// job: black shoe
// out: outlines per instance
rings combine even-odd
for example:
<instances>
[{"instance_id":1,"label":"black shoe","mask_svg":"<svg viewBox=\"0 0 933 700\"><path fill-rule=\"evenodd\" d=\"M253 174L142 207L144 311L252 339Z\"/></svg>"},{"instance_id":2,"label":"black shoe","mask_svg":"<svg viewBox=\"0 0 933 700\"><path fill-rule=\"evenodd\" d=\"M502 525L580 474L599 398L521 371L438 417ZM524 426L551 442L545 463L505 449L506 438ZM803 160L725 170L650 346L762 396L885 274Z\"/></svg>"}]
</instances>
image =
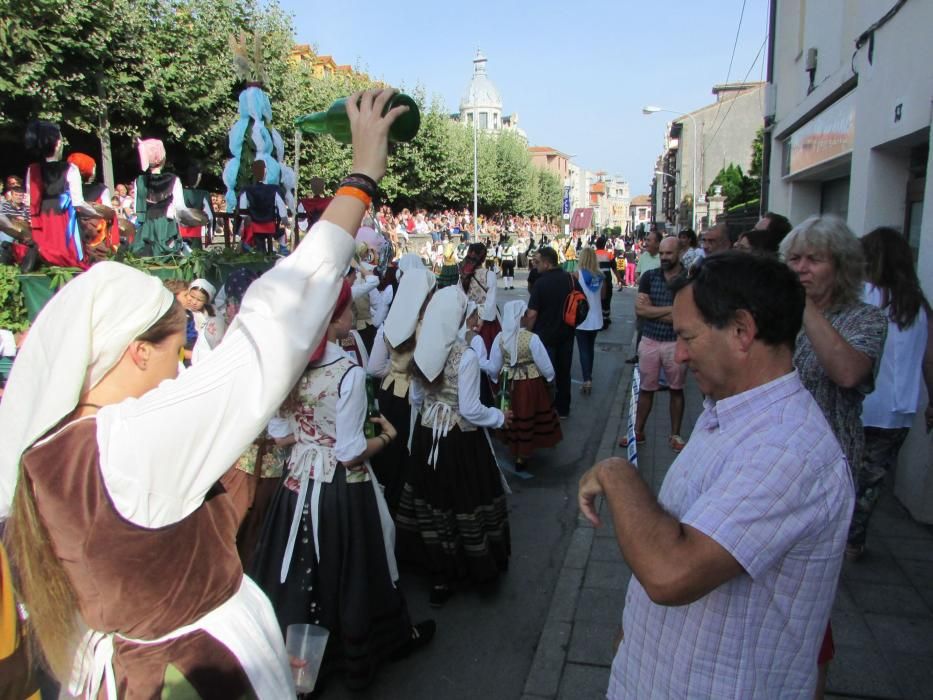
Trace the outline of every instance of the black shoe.
<instances>
[{"instance_id":1,"label":"black shoe","mask_svg":"<svg viewBox=\"0 0 933 700\"><path fill-rule=\"evenodd\" d=\"M625 360L625 363L630 364L638 364L639 360L638 355L635 355Z\"/></svg>"},{"instance_id":2,"label":"black shoe","mask_svg":"<svg viewBox=\"0 0 933 700\"><path fill-rule=\"evenodd\" d=\"M436 624L433 619L429 619L412 626L410 636L407 642L397 649L390 657L391 661L401 660L430 643L435 635L436 629Z\"/></svg>"},{"instance_id":3,"label":"black shoe","mask_svg":"<svg viewBox=\"0 0 933 700\"><path fill-rule=\"evenodd\" d=\"M429 604L431 607L438 608L442 607L452 595L452 591L448 585L435 585L432 589L429 598Z\"/></svg>"}]
</instances>

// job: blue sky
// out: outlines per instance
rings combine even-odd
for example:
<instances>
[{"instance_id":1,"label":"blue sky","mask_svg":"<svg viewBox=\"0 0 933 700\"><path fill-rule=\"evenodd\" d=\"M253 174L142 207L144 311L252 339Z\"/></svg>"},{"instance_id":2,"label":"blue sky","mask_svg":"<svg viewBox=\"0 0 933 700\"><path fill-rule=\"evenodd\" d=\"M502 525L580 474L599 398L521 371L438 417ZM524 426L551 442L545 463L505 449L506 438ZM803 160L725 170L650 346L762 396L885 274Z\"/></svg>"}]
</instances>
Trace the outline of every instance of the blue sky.
<instances>
[{"instance_id":1,"label":"blue sky","mask_svg":"<svg viewBox=\"0 0 933 700\"><path fill-rule=\"evenodd\" d=\"M349 63L390 84L411 87L419 83L430 96L439 96L450 111L455 112L472 76L472 60L478 47L488 56L488 73L503 97L503 114L517 113L531 145L547 145L574 156L573 161L590 170L605 170L628 179L633 194L646 193L662 143L665 122L677 115L662 113L644 117L640 108L647 103L688 111L713 102L712 85L726 81L744 0L608 0L600 3L502 0L484 3L397 0L393 2L366 0L281 0L284 8L294 14L297 42L315 44L322 54L331 54L338 63ZM746 0L729 81L764 79L765 46L753 68L753 61L767 35L768 0Z\"/></svg>"}]
</instances>

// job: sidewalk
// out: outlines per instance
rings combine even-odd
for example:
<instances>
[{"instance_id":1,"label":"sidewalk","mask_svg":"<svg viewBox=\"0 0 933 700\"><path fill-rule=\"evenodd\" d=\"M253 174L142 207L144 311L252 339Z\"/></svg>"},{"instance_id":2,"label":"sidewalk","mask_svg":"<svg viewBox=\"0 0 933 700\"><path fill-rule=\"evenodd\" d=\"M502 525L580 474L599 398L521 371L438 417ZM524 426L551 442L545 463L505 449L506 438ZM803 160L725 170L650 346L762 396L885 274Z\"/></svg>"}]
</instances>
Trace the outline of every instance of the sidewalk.
<instances>
[{"instance_id":1,"label":"sidewalk","mask_svg":"<svg viewBox=\"0 0 933 700\"><path fill-rule=\"evenodd\" d=\"M867 553L859 563L845 563L832 617L837 656L830 667L827 698L933 699L933 528L914 522L888 489L873 518ZM620 624L625 593L632 572L622 559L604 503L601 509L603 524L597 531L580 516L567 551L521 700L584 700L605 698L612 658L612 646ZM659 392L646 429L647 442L638 449L639 470L656 494L676 454L668 446L669 423L667 393ZM625 450L616 446L627 422L631 367L627 365L609 416L622 416L604 436L598 453L599 459L612 455L625 456ZM685 389L685 440L702 410L702 397L691 376Z\"/></svg>"}]
</instances>

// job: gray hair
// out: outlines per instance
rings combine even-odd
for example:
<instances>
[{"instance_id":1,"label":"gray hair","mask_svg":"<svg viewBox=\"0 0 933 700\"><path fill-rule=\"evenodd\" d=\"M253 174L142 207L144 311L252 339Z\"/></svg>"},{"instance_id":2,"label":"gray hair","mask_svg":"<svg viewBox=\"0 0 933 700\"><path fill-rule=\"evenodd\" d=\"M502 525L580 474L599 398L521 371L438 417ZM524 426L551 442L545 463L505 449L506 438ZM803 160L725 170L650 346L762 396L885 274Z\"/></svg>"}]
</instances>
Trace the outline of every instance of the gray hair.
<instances>
[{"instance_id":1,"label":"gray hair","mask_svg":"<svg viewBox=\"0 0 933 700\"><path fill-rule=\"evenodd\" d=\"M786 261L789 255L807 248L829 254L834 264L835 276L832 292L831 305L836 308L847 306L860 300L865 276L865 265L863 252L858 238L841 218L833 215L811 216L791 230L781 242L779 249L781 257Z\"/></svg>"}]
</instances>

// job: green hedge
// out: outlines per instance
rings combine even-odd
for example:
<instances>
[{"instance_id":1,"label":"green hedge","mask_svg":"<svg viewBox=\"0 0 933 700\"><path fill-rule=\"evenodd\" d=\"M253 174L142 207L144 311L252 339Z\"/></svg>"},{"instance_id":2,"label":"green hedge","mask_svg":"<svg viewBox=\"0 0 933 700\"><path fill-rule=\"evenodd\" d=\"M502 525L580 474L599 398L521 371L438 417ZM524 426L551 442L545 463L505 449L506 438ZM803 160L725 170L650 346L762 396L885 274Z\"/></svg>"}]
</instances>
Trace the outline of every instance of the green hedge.
<instances>
[{"instance_id":1,"label":"green hedge","mask_svg":"<svg viewBox=\"0 0 933 700\"><path fill-rule=\"evenodd\" d=\"M3 265L0 280L0 327L18 331L28 326L58 289L81 271L76 268L49 267L33 273L19 275L17 267ZM219 288L234 269L241 267L247 267L261 274L273 266L275 258L252 254L237 254L229 248L222 251L195 251L191 256L167 259L161 263L127 257L120 261L163 280L180 279L187 281L199 278L206 279Z\"/></svg>"}]
</instances>

